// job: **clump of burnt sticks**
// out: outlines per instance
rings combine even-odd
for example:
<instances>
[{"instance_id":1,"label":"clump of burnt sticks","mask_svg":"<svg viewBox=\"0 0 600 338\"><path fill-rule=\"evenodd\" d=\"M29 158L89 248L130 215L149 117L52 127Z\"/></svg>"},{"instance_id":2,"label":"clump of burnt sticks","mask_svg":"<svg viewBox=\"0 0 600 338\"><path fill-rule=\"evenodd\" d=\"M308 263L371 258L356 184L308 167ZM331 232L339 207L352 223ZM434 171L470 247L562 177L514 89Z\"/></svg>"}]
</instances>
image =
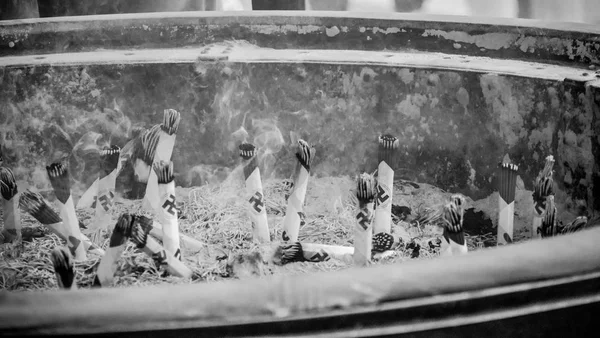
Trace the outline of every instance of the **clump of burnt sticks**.
<instances>
[{"instance_id":1,"label":"clump of burnt sticks","mask_svg":"<svg viewBox=\"0 0 600 338\"><path fill-rule=\"evenodd\" d=\"M116 145L112 145L111 147L106 147L100 151L100 159L101 165L104 175L104 176L108 176L117 167L119 160L121 148Z\"/></svg>"},{"instance_id":2,"label":"clump of burnt sticks","mask_svg":"<svg viewBox=\"0 0 600 338\"><path fill-rule=\"evenodd\" d=\"M53 210L44 199L41 194L27 190L22 193L20 200L20 208L27 212L38 221L42 224L47 225L55 224L63 221L62 220L58 213Z\"/></svg>"},{"instance_id":3,"label":"clump of burnt sticks","mask_svg":"<svg viewBox=\"0 0 600 338\"><path fill-rule=\"evenodd\" d=\"M298 146L296 156L299 162L306 170L310 172L310 167L315 154L315 149L310 147L310 145L304 140L300 139L298 142Z\"/></svg>"},{"instance_id":4,"label":"clump of burnt sticks","mask_svg":"<svg viewBox=\"0 0 600 338\"><path fill-rule=\"evenodd\" d=\"M46 168L50 182L54 190L55 194L57 198L61 203L66 204L67 200L70 198L71 194L70 178L68 169L67 168L66 162L57 162L45 167Z\"/></svg>"},{"instance_id":5,"label":"clump of burnt sticks","mask_svg":"<svg viewBox=\"0 0 600 338\"><path fill-rule=\"evenodd\" d=\"M161 125L162 130L168 134L172 135L176 133L181 120L181 117L179 112L173 109L165 109L163 116L163 121Z\"/></svg>"},{"instance_id":6,"label":"clump of burnt sticks","mask_svg":"<svg viewBox=\"0 0 600 338\"><path fill-rule=\"evenodd\" d=\"M542 224L540 229L542 238L551 237L557 235L556 210L553 194L547 197L546 204L546 213L542 221Z\"/></svg>"},{"instance_id":7,"label":"clump of burnt sticks","mask_svg":"<svg viewBox=\"0 0 600 338\"><path fill-rule=\"evenodd\" d=\"M5 200L9 201L18 193L18 189L14 175L11 169L4 167L0 167L0 193Z\"/></svg>"},{"instance_id":8,"label":"clump of burnt sticks","mask_svg":"<svg viewBox=\"0 0 600 338\"><path fill-rule=\"evenodd\" d=\"M298 262L302 262L306 261L304 255L302 246L300 242L294 242L292 243L284 243L276 248L273 256L274 258L274 263L278 265L284 265L289 263Z\"/></svg>"},{"instance_id":9,"label":"clump of burnt sticks","mask_svg":"<svg viewBox=\"0 0 600 338\"><path fill-rule=\"evenodd\" d=\"M256 168L258 165L256 157L257 151L256 147L252 144L248 143L242 143L239 147L239 153L243 160L246 161L251 160L251 162L244 166L243 171L244 169L244 177L248 178Z\"/></svg>"},{"instance_id":10,"label":"clump of burnt sticks","mask_svg":"<svg viewBox=\"0 0 600 338\"><path fill-rule=\"evenodd\" d=\"M373 203L375 198L376 192L376 181L374 176L370 174L366 173L362 173L359 177L357 181L357 190L356 194L360 204L365 205L368 203Z\"/></svg>"},{"instance_id":11,"label":"clump of burnt sticks","mask_svg":"<svg viewBox=\"0 0 600 338\"><path fill-rule=\"evenodd\" d=\"M174 179L174 173L173 162L161 161L154 162L153 168L157 176L158 184L166 184L171 183Z\"/></svg>"},{"instance_id":12,"label":"clump of burnt sticks","mask_svg":"<svg viewBox=\"0 0 600 338\"><path fill-rule=\"evenodd\" d=\"M399 140L392 135L386 134L380 136L378 140L379 144L378 151L378 158L379 162L384 161L392 168L394 168L397 151L399 144Z\"/></svg>"},{"instance_id":13,"label":"clump of burnt sticks","mask_svg":"<svg viewBox=\"0 0 600 338\"><path fill-rule=\"evenodd\" d=\"M152 229L152 219L148 217L140 215L136 215L133 220L130 232L128 233L131 240L136 245L140 250L146 246L149 234Z\"/></svg>"},{"instance_id":14,"label":"clump of burnt sticks","mask_svg":"<svg viewBox=\"0 0 600 338\"><path fill-rule=\"evenodd\" d=\"M515 199L515 193L517 174L518 166L514 164L510 163L500 163L499 166L499 193L502 199L508 204L512 203Z\"/></svg>"},{"instance_id":15,"label":"clump of burnt sticks","mask_svg":"<svg viewBox=\"0 0 600 338\"><path fill-rule=\"evenodd\" d=\"M554 195L553 186L553 180L552 175L554 162L554 158L550 154L546 159L544 168L539 174L535 181L534 186L533 199L535 204L535 208L538 214L542 214L545 209L546 201L547 196Z\"/></svg>"},{"instance_id":16,"label":"clump of burnt sticks","mask_svg":"<svg viewBox=\"0 0 600 338\"><path fill-rule=\"evenodd\" d=\"M73 264L73 260L72 256L70 252L67 248L60 246L62 247L57 247L52 250L50 258L57 278L57 283L60 288L67 289L74 288L75 284L75 274Z\"/></svg>"}]
</instances>

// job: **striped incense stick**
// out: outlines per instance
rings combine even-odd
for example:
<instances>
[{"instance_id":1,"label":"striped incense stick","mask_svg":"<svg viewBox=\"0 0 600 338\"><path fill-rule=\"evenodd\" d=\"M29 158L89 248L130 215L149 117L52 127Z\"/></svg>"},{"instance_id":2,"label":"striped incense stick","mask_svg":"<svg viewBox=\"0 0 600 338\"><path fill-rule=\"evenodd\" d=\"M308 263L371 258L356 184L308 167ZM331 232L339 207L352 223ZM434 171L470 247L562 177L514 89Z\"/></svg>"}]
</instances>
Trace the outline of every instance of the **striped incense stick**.
<instances>
[{"instance_id":1,"label":"striped incense stick","mask_svg":"<svg viewBox=\"0 0 600 338\"><path fill-rule=\"evenodd\" d=\"M75 282L75 274L73 264L73 258L71 254L69 249L64 247L57 247L52 250L51 255L51 261L53 265L59 288L64 289L76 290L77 286Z\"/></svg>"},{"instance_id":2,"label":"striped incense stick","mask_svg":"<svg viewBox=\"0 0 600 338\"><path fill-rule=\"evenodd\" d=\"M328 261L332 258L349 263L353 261L354 248L346 246L339 246L311 243L305 243L296 242L292 243L281 243L274 252L273 261L277 264L285 265L286 264L296 262L321 262Z\"/></svg>"},{"instance_id":3,"label":"striped incense stick","mask_svg":"<svg viewBox=\"0 0 600 338\"><path fill-rule=\"evenodd\" d=\"M541 233L540 229L546 209L546 200L547 196L554 195L553 186L553 180L552 175L553 171L554 159L552 155L546 157L545 166L536 179L534 186L533 198L534 206L532 213L532 225L531 232L532 238L541 238Z\"/></svg>"},{"instance_id":4,"label":"striped incense stick","mask_svg":"<svg viewBox=\"0 0 600 338\"><path fill-rule=\"evenodd\" d=\"M160 200L159 209L154 210L159 223L162 224L162 235L163 244L166 250L173 253L175 257L181 260L181 252L179 230L178 219L178 215L176 207L176 198L173 166L173 162L159 161L154 163L153 167L158 183L158 192Z\"/></svg>"},{"instance_id":5,"label":"striped incense stick","mask_svg":"<svg viewBox=\"0 0 600 338\"><path fill-rule=\"evenodd\" d=\"M243 160L243 170L246 188L247 210L252 222L253 236L254 240L260 243L266 243L270 242L270 236L266 211L262 186L260 171L256 157L257 153L255 146L249 143L244 143L239 146L240 155Z\"/></svg>"},{"instance_id":6,"label":"striped incense stick","mask_svg":"<svg viewBox=\"0 0 600 338\"><path fill-rule=\"evenodd\" d=\"M103 231L108 230L111 219L111 211L114 201L114 197L117 167L120 154L120 148L114 144L112 147L106 147L100 152L101 167L101 171L97 186L97 194L95 206L95 216L93 221L88 227L89 231L98 235Z\"/></svg>"},{"instance_id":7,"label":"striped incense stick","mask_svg":"<svg viewBox=\"0 0 600 338\"><path fill-rule=\"evenodd\" d=\"M71 192L70 177L66 163L53 163L46 167L49 179L59 203L59 208L61 217L64 221L67 231L67 244L73 255L76 261L82 261L87 259L84 247L81 243L81 234L79 226L79 222L76 215Z\"/></svg>"},{"instance_id":8,"label":"striped incense stick","mask_svg":"<svg viewBox=\"0 0 600 338\"><path fill-rule=\"evenodd\" d=\"M393 192L395 158L399 145L399 141L396 137L389 135L383 135L378 138L379 145L378 148L378 158L377 191L376 206L373 227L374 234L383 233L391 233L391 211Z\"/></svg>"},{"instance_id":9,"label":"striped incense stick","mask_svg":"<svg viewBox=\"0 0 600 338\"><path fill-rule=\"evenodd\" d=\"M14 242L18 243L22 240L21 223L20 219L19 200L20 199L18 189L15 178L12 171L8 168L4 167L0 167L0 194L2 195L4 228L4 242L10 243Z\"/></svg>"},{"instance_id":10,"label":"striped incense stick","mask_svg":"<svg viewBox=\"0 0 600 338\"><path fill-rule=\"evenodd\" d=\"M115 272L117 271L117 265L118 261L125 249L128 240L130 236L133 222L133 216L124 212L119 218L110 237L109 245L104 256L102 257L97 270L96 283L102 286L110 286L113 281Z\"/></svg>"},{"instance_id":11,"label":"striped incense stick","mask_svg":"<svg viewBox=\"0 0 600 338\"><path fill-rule=\"evenodd\" d=\"M556 218L556 209L553 195L549 195L546 199L546 210L541 226L539 230L542 238L552 237L555 236L558 232Z\"/></svg>"},{"instance_id":12,"label":"striped incense stick","mask_svg":"<svg viewBox=\"0 0 600 338\"><path fill-rule=\"evenodd\" d=\"M354 235L354 249L353 260L355 265L364 266L370 264L372 252L373 224L372 225L376 183L374 176L363 172L359 177L357 181L357 196L359 203L359 210L356 217L357 221L355 226Z\"/></svg>"},{"instance_id":13,"label":"striped incense stick","mask_svg":"<svg viewBox=\"0 0 600 338\"><path fill-rule=\"evenodd\" d=\"M168 251L149 235L152 228L152 220L148 217L140 215L135 215L133 221L130 240L140 249L154 259L157 268L163 267L172 275L185 278L191 278L193 272L184 263L179 260L169 251Z\"/></svg>"},{"instance_id":14,"label":"striped incense stick","mask_svg":"<svg viewBox=\"0 0 600 338\"><path fill-rule=\"evenodd\" d=\"M169 162L171 159L177 133L181 118L180 113L173 109L164 109L163 120L158 133L158 138L156 141L154 156L152 158L151 164L161 161ZM146 187L146 192L144 198L143 204L146 209L150 211L157 210L160 208L159 192L155 170L150 170L149 176Z\"/></svg>"},{"instance_id":15,"label":"striped incense stick","mask_svg":"<svg viewBox=\"0 0 600 338\"><path fill-rule=\"evenodd\" d=\"M518 166L513 164L505 163L501 163L499 166L499 214L498 221L497 244L500 245L504 245L512 242L514 215L514 206L517 174Z\"/></svg>"},{"instance_id":16,"label":"striped incense stick","mask_svg":"<svg viewBox=\"0 0 600 338\"><path fill-rule=\"evenodd\" d=\"M466 254L468 250L467 244L464 235L463 224L465 201L461 195L453 195L450 202L445 205L443 217L444 221L444 226L443 239L440 246L440 254L444 256Z\"/></svg>"},{"instance_id":17,"label":"striped incense stick","mask_svg":"<svg viewBox=\"0 0 600 338\"><path fill-rule=\"evenodd\" d=\"M310 147L305 140L298 140L296 156L298 161L295 170L293 181L293 189L287 201L287 205L286 214L283 221L282 239L286 242L297 242L301 220L301 214L303 210L310 172L310 167L315 155L315 149Z\"/></svg>"},{"instance_id":18,"label":"striped incense stick","mask_svg":"<svg viewBox=\"0 0 600 338\"><path fill-rule=\"evenodd\" d=\"M20 199L20 208L27 212L39 222L47 227L52 232L64 241L67 242L76 242L75 239L68 240L72 234L69 227L65 225L61 217L50 207L48 203L40 194L27 190L21 194L22 195ZM84 251L99 255L104 255L104 250L92 243L90 239L82 233L79 239L83 244Z\"/></svg>"}]
</instances>

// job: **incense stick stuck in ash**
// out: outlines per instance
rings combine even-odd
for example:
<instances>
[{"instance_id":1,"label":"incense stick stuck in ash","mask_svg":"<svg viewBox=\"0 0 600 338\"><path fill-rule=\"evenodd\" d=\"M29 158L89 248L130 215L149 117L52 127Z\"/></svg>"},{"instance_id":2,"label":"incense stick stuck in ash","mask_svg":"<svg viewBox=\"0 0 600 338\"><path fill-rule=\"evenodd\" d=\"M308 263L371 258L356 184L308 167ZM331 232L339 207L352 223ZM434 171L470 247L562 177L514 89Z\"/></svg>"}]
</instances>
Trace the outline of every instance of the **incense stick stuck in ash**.
<instances>
[{"instance_id":1,"label":"incense stick stuck in ash","mask_svg":"<svg viewBox=\"0 0 600 338\"><path fill-rule=\"evenodd\" d=\"M78 288L75 282L75 273L73 265L73 258L70 252L67 248L61 246L56 248L52 250L51 255L51 260L57 279L57 283L60 289L69 289L73 290Z\"/></svg>"},{"instance_id":2,"label":"incense stick stuck in ash","mask_svg":"<svg viewBox=\"0 0 600 338\"><path fill-rule=\"evenodd\" d=\"M354 249L353 260L356 265L362 266L370 264L372 252L373 224L372 226L376 183L374 176L363 172L358 178L356 195L359 202L359 209L356 218L356 224L354 228Z\"/></svg>"},{"instance_id":3,"label":"incense stick stuck in ash","mask_svg":"<svg viewBox=\"0 0 600 338\"><path fill-rule=\"evenodd\" d=\"M497 245L504 245L512 243L514 219L514 207L518 166L514 164L506 163L501 163L499 166L499 178L498 182L499 198L499 210L497 240Z\"/></svg>"}]
</instances>

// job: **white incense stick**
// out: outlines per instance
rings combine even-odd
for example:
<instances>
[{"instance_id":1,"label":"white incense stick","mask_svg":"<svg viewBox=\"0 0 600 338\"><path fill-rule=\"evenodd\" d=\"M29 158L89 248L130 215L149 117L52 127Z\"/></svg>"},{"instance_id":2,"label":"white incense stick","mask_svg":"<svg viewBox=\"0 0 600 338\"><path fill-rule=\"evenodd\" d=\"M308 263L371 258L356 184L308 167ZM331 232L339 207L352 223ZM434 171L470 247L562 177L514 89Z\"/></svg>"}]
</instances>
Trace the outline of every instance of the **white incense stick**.
<instances>
[{"instance_id":1,"label":"white incense stick","mask_svg":"<svg viewBox=\"0 0 600 338\"><path fill-rule=\"evenodd\" d=\"M301 220L301 214L303 210L310 172L311 163L315 155L315 149L310 147L306 141L300 139L298 142L296 156L298 161L295 172L293 185L291 195L288 197L286 213L283 222L282 240L288 242L297 242Z\"/></svg>"},{"instance_id":2,"label":"white incense stick","mask_svg":"<svg viewBox=\"0 0 600 338\"><path fill-rule=\"evenodd\" d=\"M153 167L158 183L158 193L160 202L159 209L154 210L159 223L162 224L163 244L166 250L174 253L175 257L181 260L181 252L177 209L176 206L176 198L174 178L173 163L171 162L160 161L154 163Z\"/></svg>"},{"instance_id":3,"label":"white incense stick","mask_svg":"<svg viewBox=\"0 0 600 338\"><path fill-rule=\"evenodd\" d=\"M517 174L518 166L507 163L501 163L499 166L499 209L497 237L497 245L504 245L512 243L514 218L514 206Z\"/></svg>"},{"instance_id":4,"label":"white incense stick","mask_svg":"<svg viewBox=\"0 0 600 338\"><path fill-rule=\"evenodd\" d=\"M532 223L531 234L532 238L541 238L541 226L546 210L546 198L551 195L554 195L553 186L553 180L552 175L553 171L554 159L552 155L546 157L545 166L536 179L534 186L533 198L534 206L532 213Z\"/></svg>"},{"instance_id":5,"label":"white incense stick","mask_svg":"<svg viewBox=\"0 0 600 338\"><path fill-rule=\"evenodd\" d=\"M243 170L246 188L246 196L248 213L251 219L253 232L253 239L260 243L266 243L270 242L270 236L268 223L263 193L261 177L256 156L257 150L254 145L248 143L244 143L239 146L240 155L243 160Z\"/></svg>"},{"instance_id":6,"label":"white incense stick","mask_svg":"<svg viewBox=\"0 0 600 338\"><path fill-rule=\"evenodd\" d=\"M159 129L155 152L151 162L152 164L161 161L169 162L171 160L177 132L181 118L180 113L173 109L164 109L163 121ZM157 178L154 170L150 170L146 187L146 191L143 203L144 207L149 211L158 210L160 202L155 196L159 195Z\"/></svg>"},{"instance_id":7,"label":"white incense stick","mask_svg":"<svg viewBox=\"0 0 600 338\"><path fill-rule=\"evenodd\" d=\"M20 214L19 205L19 200L20 198L15 178L12 171L8 168L4 167L0 167L0 193L2 197L4 229L3 233L4 237L4 242L11 243L19 243L22 239Z\"/></svg>"},{"instance_id":8,"label":"white incense stick","mask_svg":"<svg viewBox=\"0 0 600 338\"><path fill-rule=\"evenodd\" d=\"M59 208L61 217L64 221L67 232L67 243L70 250L76 261L83 261L87 258L85 249L81 242L81 234L79 226L79 222L76 215L73 200L71 195L70 176L66 164L62 163L52 163L51 165L46 167L48 175L56 196L59 202Z\"/></svg>"},{"instance_id":9,"label":"white incense stick","mask_svg":"<svg viewBox=\"0 0 600 338\"><path fill-rule=\"evenodd\" d=\"M377 186L376 208L374 217L373 230L375 234L382 233L391 233L391 212L393 192L395 158L399 144L399 140L395 137L390 135L383 135L379 137L378 155Z\"/></svg>"},{"instance_id":10,"label":"white incense stick","mask_svg":"<svg viewBox=\"0 0 600 338\"><path fill-rule=\"evenodd\" d=\"M450 202L444 206L444 211L443 218L445 222L444 225L443 239L441 245L440 254L445 256L454 255L466 254L468 250L467 244L464 236L463 225L465 199L460 195L453 195Z\"/></svg>"},{"instance_id":11,"label":"white incense stick","mask_svg":"<svg viewBox=\"0 0 600 338\"><path fill-rule=\"evenodd\" d=\"M136 244L138 248L154 259L157 268L164 267L171 275L184 278L191 278L193 273L185 264L175 257L172 252L168 251L155 240L152 237L148 236L152 228L153 219L140 215L136 215L134 218L130 238L132 242Z\"/></svg>"},{"instance_id":12,"label":"white incense stick","mask_svg":"<svg viewBox=\"0 0 600 338\"><path fill-rule=\"evenodd\" d=\"M51 260L57 279L57 283L60 289L65 289L76 290L77 286L75 282L75 274L73 264L73 258L71 254L69 249L64 247L57 247L52 250L51 255Z\"/></svg>"},{"instance_id":13,"label":"white incense stick","mask_svg":"<svg viewBox=\"0 0 600 338\"><path fill-rule=\"evenodd\" d=\"M98 267L96 276L97 282L102 286L110 286L113 281L115 272L117 271L117 265L118 261L125 249L128 240L131 234L131 230L133 222L133 217L129 214L123 213L119 218L115 226L110 239L109 245L104 256L102 258Z\"/></svg>"},{"instance_id":14,"label":"white incense stick","mask_svg":"<svg viewBox=\"0 0 600 338\"><path fill-rule=\"evenodd\" d=\"M374 176L363 172L359 177L357 181L357 196L359 203L359 209L356 218L356 224L354 228L354 249L353 260L355 265L362 266L370 264L372 255L373 221L373 214L376 184Z\"/></svg>"}]
</instances>

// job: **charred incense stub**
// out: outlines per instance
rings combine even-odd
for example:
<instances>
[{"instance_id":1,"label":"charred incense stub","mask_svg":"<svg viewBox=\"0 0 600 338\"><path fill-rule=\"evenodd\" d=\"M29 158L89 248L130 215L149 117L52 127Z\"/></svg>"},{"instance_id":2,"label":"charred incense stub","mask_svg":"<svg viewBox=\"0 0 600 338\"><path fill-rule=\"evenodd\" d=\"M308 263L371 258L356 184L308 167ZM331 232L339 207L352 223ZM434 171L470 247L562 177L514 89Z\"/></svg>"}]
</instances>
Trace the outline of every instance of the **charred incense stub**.
<instances>
[{"instance_id":1,"label":"charred incense stub","mask_svg":"<svg viewBox=\"0 0 600 338\"><path fill-rule=\"evenodd\" d=\"M515 200L516 182L518 167L517 165L508 163L500 163L499 166L500 175L499 173L499 193L501 198L508 204L512 203Z\"/></svg>"},{"instance_id":2,"label":"charred incense stub","mask_svg":"<svg viewBox=\"0 0 600 338\"><path fill-rule=\"evenodd\" d=\"M16 181L13 172L8 168L4 167L0 167L0 192L3 198L8 201L12 199L18 192Z\"/></svg>"},{"instance_id":3,"label":"charred incense stub","mask_svg":"<svg viewBox=\"0 0 600 338\"><path fill-rule=\"evenodd\" d=\"M386 162L391 168L395 161L395 155L399 146L399 140L395 137L389 134L385 134L378 137L379 144L378 149L378 162Z\"/></svg>"},{"instance_id":4,"label":"charred incense stub","mask_svg":"<svg viewBox=\"0 0 600 338\"><path fill-rule=\"evenodd\" d=\"M373 249L371 249L375 252L384 252L391 249L394 243L394 238L391 234L383 232L376 234L373 237Z\"/></svg>"},{"instance_id":5,"label":"charred incense stub","mask_svg":"<svg viewBox=\"0 0 600 338\"><path fill-rule=\"evenodd\" d=\"M52 251L51 256L51 260L57 277L57 281L60 288L68 289L72 287L75 279L75 274L73 266L73 260L72 256L70 252L67 248L63 247L57 247Z\"/></svg>"},{"instance_id":6,"label":"charred incense stub","mask_svg":"<svg viewBox=\"0 0 600 338\"><path fill-rule=\"evenodd\" d=\"M100 155L101 163L104 176L108 175L116 169L119 161L120 153L121 148L115 145L110 146L112 147L106 147L100 151Z\"/></svg>"},{"instance_id":7,"label":"charred incense stub","mask_svg":"<svg viewBox=\"0 0 600 338\"><path fill-rule=\"evenodd\" d=\"M281 250L281 256L280 260L282 265L295 262L301 262L305 261L305 259L302 246L300 242L293 242L295 243L285 244L280 246Z\"/></svg>"},{"instance_id":8,"label":"charred incense stub","mask_svg":"<svg viewBox=\"0 0 600 338\"><path fill-rule=\"evenodd\" d=\"M134 215L133 222L131 228L131 237L132 242L136 244L139 249L144 248L147 242L148 236L152 228L152 219L148 217L141 215Z\"/></svg>"},{"instance_id":9,"label":"charred incense stub","mask_svg":"<svg viewBox=\"0 0 600 338\"><path fill-rule=\"evenodd\" d=\"M542 238L555 236L557 234L556 223L556 209L554 201L554 196L551 195L547 197L546 206L547 210L542 221L542 224L538 231L541 231L541 236Z\"/></svg>"},{"instance_id":10,"label":"charred incense stub","mask_svg":"<svg viewBox=\"0 0 600 338\"><path fill-rule=\"evenodd\" d=\"M119 218L116 224L110 239L109 247L117 247L123 245L130 237L132 233L133 222L134 216L127 213L123 213Z\"/></svg>"},{"instance_id":11,"label":"charred incense stub","mask_svg":"<svg viewBox=\"0 0 600 338\"><path fill-rule=\"evenodd\" d=\"M163 121L161 127L163 131L170 135L172 135L176 133L178 129L180 123L181 117L179 112L173 109L164 109Z\"/></svg>"},{"instance_id":12,"label":"charred incense stub","mask_svg":"<svg viewBox=\"0 0 600 338\"><path fill-rule=\"evenodd\" d=\"M554 195L553 186L553 181L552 177L544 176L546 177L538 177L535 182L534 187L533 197L536 211L541 215L545 209L546 205L546 197L550 195Z\"/></svg>"},{"instance_id":13,"label":"charred incense stub","mask_svg":"<svg viewBox=\"0 0 600 338\"><path fill-rule=\"evenodd\" d=\"M315 149L310 147L310 145L305 141L299 138L298 145L297 149L296 156L299 162L306 170L310 172L310 167L315 154Z\"/></svg>"},{"instance_id":14,"label":"charred incense stub","mask_svg":"<svg viewBox=\"0 0 600 338\"><path fill-rule=\"evenodd\" d=\"M444 206L444 216L445 224L443 236L447 241L450 240L460 245L464 245L465 241L463 229L463 225L464 209L465 202L464 198L460 195L453 195L450 202Z\"/></svg>"},{"instance_id":15,"label":"charred incense stub","mask_svg":"<svg viewBox=\"0 0 600 338\"><path fill-rule=\"evenodd\" d=\"M49 225L58 223L62 221L61 217L50 207L41 194L27 190L21 194L19 203L21 208L32 215L36 220L45 225Z\"/></svg>"},{"instance_id":16,"label":"charred incense stub","mask_svg":"<svg viewBox=\"0 0 600 338\"><path fill-rule=\"evenodd\" d=\"M153 170L155 171L157 178L159 184L166 184L170 183L174 180L174 176L173 161L166 162L168 161L162 161L155 162L153 166Z\"/></svg>"},{"instance_id":17,"label":"charred incense stub","mask_svg":"<svg viewBox=\"0 0 600 338\"><path fill-rule=\"evenodd\" d=\"M57 198L62 204L66 204L67 200L70 198L71 194L70 179L66 163L58 162L50 165L46 167L50 182L54 190L55 194Z\"/></svg>"}]
</instances>

